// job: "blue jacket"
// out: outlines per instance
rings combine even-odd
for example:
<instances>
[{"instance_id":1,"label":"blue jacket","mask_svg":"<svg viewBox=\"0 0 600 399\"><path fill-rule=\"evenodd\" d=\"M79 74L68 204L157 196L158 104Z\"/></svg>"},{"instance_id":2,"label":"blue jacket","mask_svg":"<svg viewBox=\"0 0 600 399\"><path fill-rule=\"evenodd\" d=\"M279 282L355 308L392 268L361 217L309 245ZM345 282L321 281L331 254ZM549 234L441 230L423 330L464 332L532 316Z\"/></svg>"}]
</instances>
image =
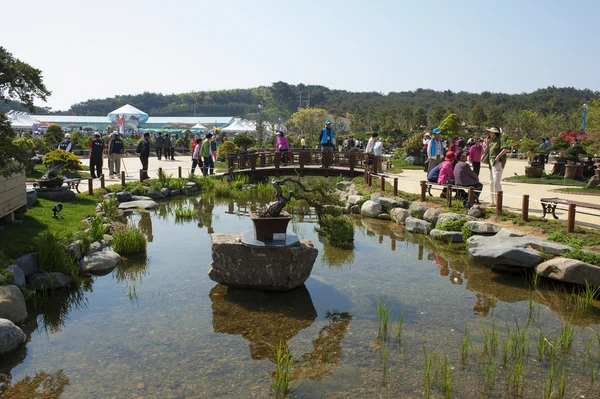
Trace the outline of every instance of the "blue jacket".
<instances>
[{"instance_id":1,"label":"blue jacket","mask_svg":"<svg viewBox=\"0 0 600 399\"><path fill-rule=\"evenodd\" d=\"M320 144L323 145L333 145L335 144L334 137L334 129L330 127L328 132L328 128L323 128L321 132L320 139Z\"/></svg>"},{"instance_id":2,"label":"blue jacket","mask_svg":"<svg viewBox=\"0 0 600 399\"><path fill-rule=\"evenodd\" d=\"M429 182L432 182L437 183L440 171L440 168L442 164L441 163L436 166L428 173L427 178Z\"/></svg>"}]
</instances>

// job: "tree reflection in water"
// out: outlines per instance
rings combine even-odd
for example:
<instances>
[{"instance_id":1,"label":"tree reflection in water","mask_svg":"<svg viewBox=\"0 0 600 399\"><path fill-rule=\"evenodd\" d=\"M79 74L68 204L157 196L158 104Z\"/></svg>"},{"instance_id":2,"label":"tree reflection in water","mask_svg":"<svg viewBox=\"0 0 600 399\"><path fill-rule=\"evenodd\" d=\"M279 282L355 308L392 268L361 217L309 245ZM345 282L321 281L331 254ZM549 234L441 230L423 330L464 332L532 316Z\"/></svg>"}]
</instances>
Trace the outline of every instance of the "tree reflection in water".
<instances>
[{"instance_id":1,"label":"tree reflection in water","mask_svg":"<svg viewBox=\"0 0 600 399\"><path fill-rule=\"evenodd\" d=\"M140 219L138 223L139 228L145 233L148 242L153 242L152 222L152 218L150 214L147 212L140 212Z\"/></svg>"},{"instance_id":2,"label":"tree reflection in water","mask_svg":"<svg viewBox=\"0 0 600 399\"><path fill-rule=\"evenodd\" d=\"M327 266L331 268L341 269L345 265L350 265L354 263L355 257L354 250L347 250L334 247L326 242L325 242L323 246L323 253L321 257L321 261L322 265Z\"/></svg>"},{"instance_id":3,"label":"tree reflection in water","mask_svg":"<svg viewBox=\"0 0 600 399\"><path fill-rule=\"evenodd\" d=\"M61 397L65 389L69 384L69 379L61 369L58 372L50 374L44 372L36 373L34 377L27 376L20 381L12 385L7 386L11 378L3 384L0 380L0 396L5 399L20 399L33 398L56 399Z\"/></svg>"}]
</instances>

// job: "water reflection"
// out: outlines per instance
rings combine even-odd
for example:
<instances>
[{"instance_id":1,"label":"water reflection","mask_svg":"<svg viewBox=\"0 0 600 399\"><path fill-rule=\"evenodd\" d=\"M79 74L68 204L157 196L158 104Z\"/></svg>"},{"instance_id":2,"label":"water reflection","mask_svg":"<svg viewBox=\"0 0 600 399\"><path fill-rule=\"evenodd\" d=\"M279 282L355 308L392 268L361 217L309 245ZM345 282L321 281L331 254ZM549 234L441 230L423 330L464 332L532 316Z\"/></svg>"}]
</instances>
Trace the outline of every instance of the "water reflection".
<instances>
[{"instance_id":1,"label":"water reflection","mask_svg":"<svg viewBox=\"0 0 600 399\"><path fill-rule=\"evenodd\" d=\"M140 219L138 223L138 226L144 233L148 242L153 242L152 223L152 219L150 213L146 212L140 212Z\"/></svg>"},{"instance_id":2,"label":"water reflection","mask_svg":"<svg viewBox=\"0 0 600 399\"><path fill-rule=\"evenodd\" d=\"M61 397L65 389L69 384L69 379L61 369L55 373L48 373L44 372L36 373L34 377L26 377L13 385L7 386L10 382L10 378L3 383L0 375L0 395L5 398L35 398L56 399Z\"/></svg>"},{"instance_id":3,"label":"water reflection","mask_svg":"<svg viewBox=\"0 0 600 399\"><path fill-rule=\"evenodd\" d=\"M321 256L321 262L323 266L327 266L331 268L335 268L340 269L345 265L352 265L355 259L355 255L354 250L348 250L337 248L325 242L323 246L323 252Z\"/></svg>"}]
</instances>

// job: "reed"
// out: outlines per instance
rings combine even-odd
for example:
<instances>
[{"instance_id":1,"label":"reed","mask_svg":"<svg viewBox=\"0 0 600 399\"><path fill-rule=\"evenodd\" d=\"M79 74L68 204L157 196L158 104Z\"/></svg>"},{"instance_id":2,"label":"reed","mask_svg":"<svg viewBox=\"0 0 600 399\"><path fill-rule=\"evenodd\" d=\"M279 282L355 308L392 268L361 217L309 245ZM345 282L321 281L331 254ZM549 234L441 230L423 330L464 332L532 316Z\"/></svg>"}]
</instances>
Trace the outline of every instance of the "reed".
<instances>
[{"instance_id":1,"label":"reed","mask_svg":"<svg viewBox=\"0 0 600 399\"><path fill-rule=\"evenodd\" d=\"M444 399L452 399L453 378L453 374L451 366L446 355L444 355L444 360L442 366L442 380L444 391Z\"/></svg>"},{"instance_id":2,"label":"reed","mask_svg":"<svg viewBox=\"0 0 600 399\"><path fill-rule=\"evenodd\" d=\"M105 216L107 217L109 221L113 221L117 220L118 216L118 209L119 203L114 196L113 196L101 202L101 206Z\"/></svg>"},{"instance_id":3,"label":"reed","mask_svg":"<svg viewBox=\"0 0 600 399\"><path fill-rule=\"evenodd\" d=\"M494 389L496 379L495 360L491 359L486 363L488 364L484 363L485 379L484 393L490 396Z\"/></svg>"},{"instance_id":4,"label":"reed","mask_svg":"<svg viewBox=\"0 0 600 399\"><path fill-rule=\"evenodd\" d=\"M401 312L400 317L398 324L395 325L394 329L394 333L396 341L398 346L401 346L402 342L403 321L404 319L405 312L405 308L403 307Z\"/></svg>"},{"instance_id":5,"label":"reed","mask_svg":"<svg viewBox=\"0 0 600 399\"><path fill-rule=\"evenodd\" d=\"M34 240L34 244L36 245L38 254L38 263L41 270L48 272L59 272L71 277L73 283L79 280L79 273L78 264L67 251L65 247L55 232L51 230L44 230L38 234Z\"/></svg>"},{"instance_id":6,"label":"reed","mask_svg":"<svg viewBox=\"0 0 600 399\"><path fill-rule=\"evenodd\" d=\"M101 241L106 233L106 227L104 224L104 219L102 215L98 215L89 219L90 229L90 233L92 241Z\"/></svg>"},{"instance_id":7,"label":"reed","mask_svg":"<svg viewBox=\"0 0 600 399\"><path fill-rule=\"evenodd\" d=\"M175 221L177 222L192 221L196 216L196 210L192 208L188 208L183 206L178 206L180 207L176 207L172 210L175 217Z\"/></svg>"},{"instance_id":8,"label":"reed","mask_svg":"<svg viewBox=\"0 0 600 399\"><path fill-rule=\"evenodd\" d=\"M384 340L382 346L381 344L382 358L382 367L383 371L382 380L382 385L385 387L387 384L387 377L388 359L390 347L389 346L389 340Z\"/></svg>"},{"instance_id":9,"label":"reed","mask_svg":"<svg viewBox=\"0 0 600 399\"><path fill-rule=\"evenodd\" d=\"M559 345L562 353L568 355L570 352L574 337L574 328L567 323L563 323L561 329L559 341Z\"/></svg>"},{"instance_id":10,"label":"reed","mask_svg":"<svg viewBox=\"0 0 600 399\"><path fill-rule=\"evenodd\" d=\"M557 398L560 399L564 399L565 396L566 382L567 379L565 371L565 365L563 364L561 368L561 371L557 381Z\"/></svg>"},{"instance_id":11,"label":"reed","mask_svg":"<svg viewBox=\"0 0 600 399\"><path fill-rule=\"evenodd\" d=\"M430 379L431 371L432 358L430 354L429 355L425 348L423 345L423 351L425 359L425 374L423 388L424 388L425 398L428 399L430 398L430 393L431 383Z\"/></svg>"},{"instance_id":12,"label":"reed","mask_svg":"<svg viewBox=\"0 0 600 399\"><path fill-rule=\"evenodd\" d=\"M502 366L505 370L506 369L508 361L508 359L510 351L510 341L509 339L505 339L503 345L503 349Z\"/></svg>"},{"instance_id":13,"label":"reed","mask_svg":"<svg viewBox=\"0 0 600 399\"><path fill-rule=\"evenodd\" d=\"M287 397L290 392L290 383L292 379L292 374L293 370L292 365L292 357L287 346L281 342L275 347L275 360L276 368L273 374L270 378L271 386L271 390L276 399L283 399Z\"/></svg>"},{"instance_id":14,"label":"reed","mask_svg":"<svg viewBox=\"0 0 600 399\"><path fill-rule=\"evenodd\" d=\"M538 335L537 347L538 351L538 358L541 362L546 352L548 341L544 335L541 328L540 329Z\"/></svg>"},{"instance_id":15,"label":"reed","mask_svg":"<svg viewBox=\"0 0 600 399\"><path fill-rule=\"evenodd\" d=\"M160 184L161 188L168 188L170 185L173 178L172 174L167 175L164 171L160 170L158 175L158 179L157 179Z\"/></svg>"},{"instance_id":16,"label":"reed","mask_svg":"<svg viewBox=\"0 0 600 399\"><path fill-rule=\"evenodd\" d=\"M123 256L135 254L146 254L147 244L143 230L137 227L131 226L123 226L115 229L113 236L114 237L113 246L116 252Z\"/></svg>"},{"instance_id":17,"label":"reed","mask_svg":"<svg viewBox=\"0 0 600 399\"><path fill-rule=\"evenodd\" d=\"M463 368L464 368L469 355L469 351L472 345L472 338L470 333L468 329L466 327L464 332L461 347L461 363Z\"/></svg>"},{"instance_id":18,"label":"reed","mask_svg":"<svg viewBox=\"0 0 600 399\"><path fill-rule=\"evenodd\" d=\"M391 311L391 307L386 303L384 299L380 299L376 301L376 307L378 319L378 338L387 339L388 333L388 328L389 316Z\"/></svg>"}]
</instances>

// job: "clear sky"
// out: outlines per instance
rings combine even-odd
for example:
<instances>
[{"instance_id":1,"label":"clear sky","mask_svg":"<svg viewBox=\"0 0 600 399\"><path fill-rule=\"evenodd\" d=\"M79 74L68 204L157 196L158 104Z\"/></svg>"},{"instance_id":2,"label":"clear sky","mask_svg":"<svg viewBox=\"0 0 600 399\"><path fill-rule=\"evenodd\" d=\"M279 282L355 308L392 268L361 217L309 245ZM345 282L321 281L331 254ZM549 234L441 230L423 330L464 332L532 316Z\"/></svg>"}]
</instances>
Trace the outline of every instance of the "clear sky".
<instances>
[{"instance_id":1,"label":"clear sky","mask_svg":"<svg viewBox=\"0 0 600 399\"><path fill-rule=\"evenodd\" d=\"M386 92L412 90L419 88L477 92L485 91L514 93L527 92L552 85L600 90L600 43L598 31L600 0L369 0L303 0L210 0L102 0L3 1L0 28L0 44L18 58L42 70L46 85L53 93L46 105L56 109L67 109L71 104L89 99L145 92L177 93L213 89L248 88L280 81L291 83L318 84L337 89Z\"/></svg>"}]
</instances>

